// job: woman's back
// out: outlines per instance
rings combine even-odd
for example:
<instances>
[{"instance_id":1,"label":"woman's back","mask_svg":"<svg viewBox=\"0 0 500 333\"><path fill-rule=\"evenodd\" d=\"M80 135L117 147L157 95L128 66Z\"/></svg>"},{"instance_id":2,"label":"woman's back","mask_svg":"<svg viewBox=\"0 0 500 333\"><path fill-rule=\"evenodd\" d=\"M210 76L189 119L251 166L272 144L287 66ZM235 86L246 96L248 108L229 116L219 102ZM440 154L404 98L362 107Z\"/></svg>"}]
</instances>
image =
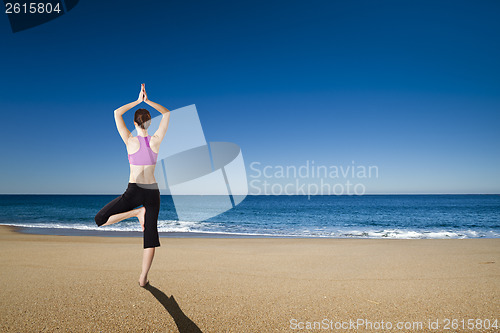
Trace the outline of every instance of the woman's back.
<instances>
[{"instance_id":1,"label":"woman's back","mask_svg":"<svg viewBox=\"0 0 500 333\"><path fill-rule=\"evenodd\" d=\"M119 108L114 111L115 121L119 134L126 146L129 155L130 171L129 183L135 183L150 184L155 183L154 173L157 156L161 142L165 136L168 126L170 115L170 111L164 107L157 103L150 101L147 97L144 84L142 84L138 100L127 104ZM142 108L137 110L134 115L134 125L139 136L134 137L128 129L123 119L123 114L138 104L143 102L151 106L162 114L162 118L156 132L151 136L148 135L147 130L151 121L151 116L148 110Z\"/></svg>"},{"instance_id":2,"label":"woman's back","mask_svg":"<svg viewBox=\"0 0 500 333\"><path fill-rule=\"evenodd\" d=\"M156 182L154 177L155 165L156 165L160 141L155 137L138 135L135 137L130 137L127 143L127 149L130 166L130 173L129 182L134 183L151 184Z\"/></svg>"}]
</instances>

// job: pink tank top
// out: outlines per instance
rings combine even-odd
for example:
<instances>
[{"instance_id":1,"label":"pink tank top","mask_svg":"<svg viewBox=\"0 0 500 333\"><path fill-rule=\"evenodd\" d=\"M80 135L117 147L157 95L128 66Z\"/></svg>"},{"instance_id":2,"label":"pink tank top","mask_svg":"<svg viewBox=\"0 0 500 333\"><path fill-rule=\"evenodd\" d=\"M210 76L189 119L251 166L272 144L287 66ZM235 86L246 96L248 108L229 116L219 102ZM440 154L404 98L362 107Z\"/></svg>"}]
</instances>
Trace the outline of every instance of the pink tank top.
<instances>
[{"instance_id":1,"label":"pink tank top","mask_svg":"<svg viewBox=\"0 0 500 333\"><path fill-rule=\"evenodd\" d=\"M128 158L131 165L155 165L157 160L157 155L159 154L153 152L149 144L151 136L144 137L137 135L140 145L139 149L136 153L132 154L128 154Z\"/></svg>"}]
</instances>

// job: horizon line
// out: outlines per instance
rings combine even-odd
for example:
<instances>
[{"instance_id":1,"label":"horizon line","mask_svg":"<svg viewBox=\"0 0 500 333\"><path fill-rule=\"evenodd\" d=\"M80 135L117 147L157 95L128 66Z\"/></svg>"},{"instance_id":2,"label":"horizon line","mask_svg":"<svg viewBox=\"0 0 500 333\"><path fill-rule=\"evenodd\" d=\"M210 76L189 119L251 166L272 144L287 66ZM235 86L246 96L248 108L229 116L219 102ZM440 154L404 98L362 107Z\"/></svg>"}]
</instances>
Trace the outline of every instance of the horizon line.
<instances>
[{"instance_id":1,"label":"horizon line","mask_svg":"<svg viewBox=\"0 0 500 333\"><path fill-rule=\"evenodd\" d=\"M379 195L500 195L500 191L499 193L448 193L442 192L444 193L377 193L353 194L279 194L275 195L271 194L248 194L244 196L274 196L272 197L281 196L356 196ZM0 195L121 195L124 193L0 193ZM226 194L176 194L176 196L226 196ZM163 195L168 195L172 196L172 194L160 194ZM241 194L236 194L237 196L241 196Z\"/></svg>"}]
</instances>

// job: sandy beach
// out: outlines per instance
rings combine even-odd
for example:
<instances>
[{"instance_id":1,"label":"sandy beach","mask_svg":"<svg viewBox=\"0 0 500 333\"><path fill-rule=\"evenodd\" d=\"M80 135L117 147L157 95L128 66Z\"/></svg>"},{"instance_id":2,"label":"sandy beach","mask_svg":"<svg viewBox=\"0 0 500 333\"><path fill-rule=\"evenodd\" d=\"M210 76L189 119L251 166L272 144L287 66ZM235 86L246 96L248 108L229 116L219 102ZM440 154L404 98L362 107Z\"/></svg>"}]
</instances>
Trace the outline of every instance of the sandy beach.
<instances>
[{"instance_id":1,"label":"sandy beach","mask_svg":"<svg viewBox=\"0 0 500 333\"><path fill-rule=\"evenodd\" d=\"M123 331L152 332L289 332L304 331L316 322L333 331L353 331L352 321L362 324L357 331L375 331L375 325L392 323L393 331L414 331L396 329L397 323L422 323L422 331L444 331L447 320L473 320L500 319L500 239L401 240L361 239L300 239L162 238L149 277L151 285L147 290L138 286L142 254L142 238L63 236L36 235L17 233L13 227L0 226L1 295L0 332L70 331L75 332L114 332ZM439 330L429 329L428 324L437 320ZM373 329L369 329L368 322L372 322ZM455 331L472 331L459 328Z\"/></svg>"}]
</instances>

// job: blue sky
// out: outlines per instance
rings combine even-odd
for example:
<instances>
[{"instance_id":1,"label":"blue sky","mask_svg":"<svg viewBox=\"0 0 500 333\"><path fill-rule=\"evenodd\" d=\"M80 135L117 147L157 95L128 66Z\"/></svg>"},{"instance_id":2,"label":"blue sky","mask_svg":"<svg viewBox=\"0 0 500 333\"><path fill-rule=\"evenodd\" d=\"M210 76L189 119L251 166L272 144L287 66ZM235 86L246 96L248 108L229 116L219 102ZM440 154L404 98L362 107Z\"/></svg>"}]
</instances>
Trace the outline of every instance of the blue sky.
<instances>
[{"instance_id":1,"label":"blue sky","mask_svg":"<svg viewBox=\"0 0 500 333\"><path fill-rule=\"evenodd\" d=\"M380 177L366 181L366 193L500 193L500 3L496 1L279 1L81 1L73 10L59 18L29 30L12 34L6 14L0 17L0 32L2 39L0 94L3 139L1 143L0 193L123 193L128 181L129 169L125 147L114 126L113 109L137 99L140 83L145 82L150 99L172 110L191 104L196 105L208 141L227 141L236 143L241 147L247 168L253 161L270 166L300 166L311 160L317 165L377 165ZM131 131L133 109L124 117Z\"/></svg>"}]
</instances>

